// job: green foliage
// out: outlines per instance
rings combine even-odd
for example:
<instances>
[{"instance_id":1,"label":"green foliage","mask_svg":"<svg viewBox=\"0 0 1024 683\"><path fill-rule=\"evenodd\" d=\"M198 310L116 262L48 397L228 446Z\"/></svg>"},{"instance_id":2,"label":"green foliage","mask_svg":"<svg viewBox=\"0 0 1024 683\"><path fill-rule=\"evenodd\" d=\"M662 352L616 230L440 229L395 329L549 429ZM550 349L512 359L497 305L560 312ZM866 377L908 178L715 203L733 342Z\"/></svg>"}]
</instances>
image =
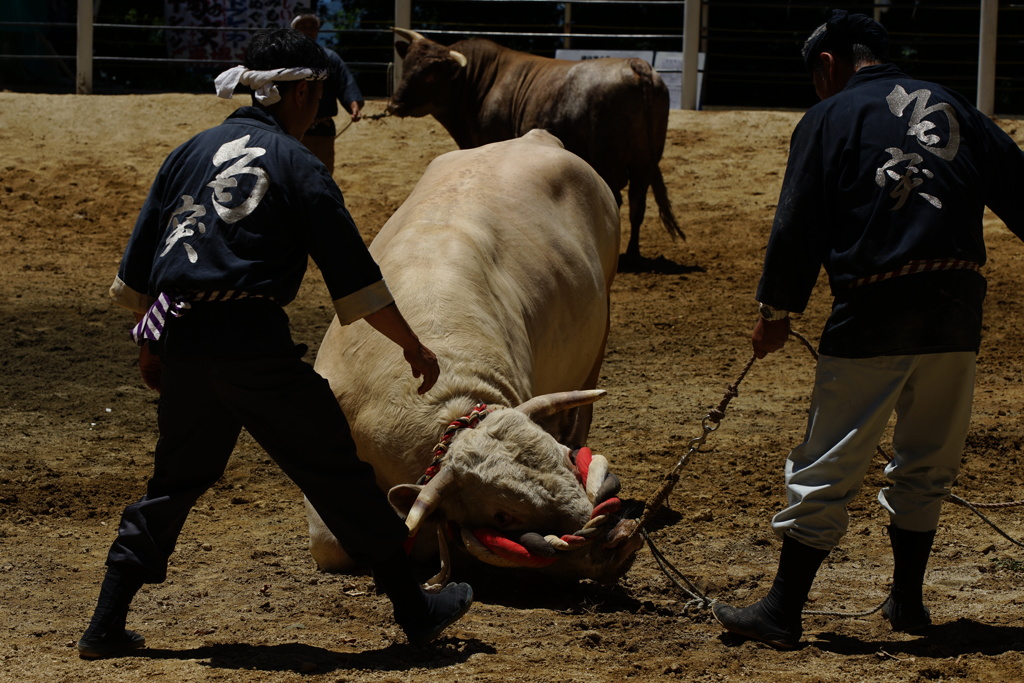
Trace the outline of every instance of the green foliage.
<instances>
[{"instance_id":1,"label":"green foliage","mask_svg":"<svg viewBox=\"0 0 1024 683\"><path fill-rule=\"evenodd\" d=\"M336 30L352 30L361 28L362 19L369 13L364 3L352 1L346 2L326 2L322 0L318 6L317 13L321 20L322 24L331 24Z\"/></svg>"},{"instance_id":2,"label":"green foliage","mask_svg":"<svg viewBox=\"0 0 1024 683\"><path fill-rule=\"evenodd\" d=\"M1008 571L1014 573L1024 573L1024 560L1014 558L1002 557L990 558L993 568L997 571Z\"/></svg>"}]
</instances>

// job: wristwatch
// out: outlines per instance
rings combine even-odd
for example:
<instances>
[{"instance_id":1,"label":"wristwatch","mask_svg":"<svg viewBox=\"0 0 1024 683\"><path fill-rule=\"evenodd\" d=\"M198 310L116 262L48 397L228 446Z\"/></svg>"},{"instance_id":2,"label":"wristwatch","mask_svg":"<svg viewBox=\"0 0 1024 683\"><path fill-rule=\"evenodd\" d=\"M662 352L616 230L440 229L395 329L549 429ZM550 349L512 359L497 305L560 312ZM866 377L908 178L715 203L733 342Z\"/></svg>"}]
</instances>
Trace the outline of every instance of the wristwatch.
<instances>
[{"instance_id":1,"label":"wristwatch","mask_svg":"<svg viewBox=\"0 0 1024 683\"><path fill-rule=\"evenodd\" d=\"M759 306L759 312L762 318L767 321L776 321L788 318L790 313L787 311L780 309L773 308L765 304L761 303Z\"/></svg>"}]
</instances>

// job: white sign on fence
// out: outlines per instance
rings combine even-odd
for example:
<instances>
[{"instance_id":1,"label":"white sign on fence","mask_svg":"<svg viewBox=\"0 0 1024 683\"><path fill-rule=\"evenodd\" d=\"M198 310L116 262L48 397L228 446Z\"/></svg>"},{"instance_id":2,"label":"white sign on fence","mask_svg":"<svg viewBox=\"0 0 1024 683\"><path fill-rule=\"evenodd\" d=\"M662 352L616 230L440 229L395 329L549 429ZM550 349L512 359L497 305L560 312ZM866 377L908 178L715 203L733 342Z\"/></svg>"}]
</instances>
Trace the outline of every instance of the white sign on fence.
<instances>
[{"instance_id":1,"label":"white sign on fence","mask_svg":"<svg viewBox=\"0 0 1024 683\"><path fill-rule=\"evenodd\" d=\"M655 54L654 67L662 77L669 89L670 97L670 109L681 109L682 72L682 52L672 52L660 51ZM696 109L701 110L703 79L706 53L700 52L698 56L698 66L696 96Z\"/></svg>"},{"instance_id":2,"label":"white sign on fence","mask_svg":"<svg viewBox=\"0 0 1024 683\"><path fill-rule=\"evenodd\" d=\"M655 53L653 51L619 50L575 49L557 49L555 57L561 59L577 61L582 60L613 57L614 58L630 58L634 57L642 59L653 65Z\"/></svg>"}]
</instances>

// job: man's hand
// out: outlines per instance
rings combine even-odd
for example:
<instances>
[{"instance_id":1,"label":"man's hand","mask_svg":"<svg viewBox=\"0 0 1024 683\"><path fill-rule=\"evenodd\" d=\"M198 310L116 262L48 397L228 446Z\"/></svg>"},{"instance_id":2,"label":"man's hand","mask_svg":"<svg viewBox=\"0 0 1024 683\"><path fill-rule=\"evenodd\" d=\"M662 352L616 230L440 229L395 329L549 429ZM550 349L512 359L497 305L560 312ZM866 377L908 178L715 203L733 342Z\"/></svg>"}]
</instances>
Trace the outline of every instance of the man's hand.
<instances>
[{"instance_id":1,"label":"man's hand","mask_svg":"<svg viewBox=\"0 0 1024 683\"><path fill-rule=\"evenodd\" d=\"M139 363L140 372L143 380L148 387L160 393L162 386L161 380L163 369L163 364L159 356L152 354L149 349L149 343L143 344L140 350Z\"/></svg>"},{"instance_id":2,"label":"man's hand","mask_svg":"<svg viewBox=\"0 0 1024 683\"><path fill-rule=\"evenodd\" d=\"M423 375L423 381L417 391L422 395L431 389L439 377L439 366L435 354L421 343L419 343L417 349L404 351L404 357L411 367L413 375L416 379Z\"/></svg>"},{"instance_id":3,"label":"man's hand","mask_svg":"<svg viewBox=\"0 0 1024 683\"><path fill-rule=\"evenodd\" d=\"M359 102L352 102L350 106L350 112L351 118L353 122L359 121L361 118L361 107Z\"/></svg>"},{"instance_id":4,"label":"man's hand","mask_svg":"<svg viewBox=\"0 0 1024 683\"><path fill-rule=\"evenodd\" d=\"M418 394L424 394L435 384L439 376L439 366L435 354L420 341L398 309L394 302L365 317L366 322L372 327L402 348L404 357L411 367L414 378L423 377L423 381L418 389Z\"/></svg>"},{"instance_id":5,"label":"man's hand","mask_svg":"<svg viewBox=\"0 0 1024 683\"><path fill-rule=\"evenodd\" d=\"M768 321L760 317L755 325L751 338L754 354L760 360L770 353L783 348L788 337L790 329L790 319L787 317L776 321Z\"/></svg>"}]
</instances>

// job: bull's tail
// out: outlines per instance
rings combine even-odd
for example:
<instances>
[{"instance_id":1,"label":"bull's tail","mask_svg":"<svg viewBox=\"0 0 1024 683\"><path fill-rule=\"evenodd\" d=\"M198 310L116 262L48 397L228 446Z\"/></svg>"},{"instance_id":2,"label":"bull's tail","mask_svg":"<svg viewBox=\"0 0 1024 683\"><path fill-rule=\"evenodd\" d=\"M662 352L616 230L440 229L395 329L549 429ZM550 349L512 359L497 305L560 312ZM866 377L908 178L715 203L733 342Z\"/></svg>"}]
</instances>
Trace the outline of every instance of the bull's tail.
<instances>
[{"instance_id":1,"label":"bull's tail","mask_svg":"<svg viewBox=\"0 0 1024 683\"><path fill-rule=\"evenodd\" d=\"M659 212L660 219L670 236L674 239L678 237L685 241L686 237L674 215L671 204L660 168L656 160L653 165L653 172L651 181L651 185Z\"/></svg>"}]
</instances>

